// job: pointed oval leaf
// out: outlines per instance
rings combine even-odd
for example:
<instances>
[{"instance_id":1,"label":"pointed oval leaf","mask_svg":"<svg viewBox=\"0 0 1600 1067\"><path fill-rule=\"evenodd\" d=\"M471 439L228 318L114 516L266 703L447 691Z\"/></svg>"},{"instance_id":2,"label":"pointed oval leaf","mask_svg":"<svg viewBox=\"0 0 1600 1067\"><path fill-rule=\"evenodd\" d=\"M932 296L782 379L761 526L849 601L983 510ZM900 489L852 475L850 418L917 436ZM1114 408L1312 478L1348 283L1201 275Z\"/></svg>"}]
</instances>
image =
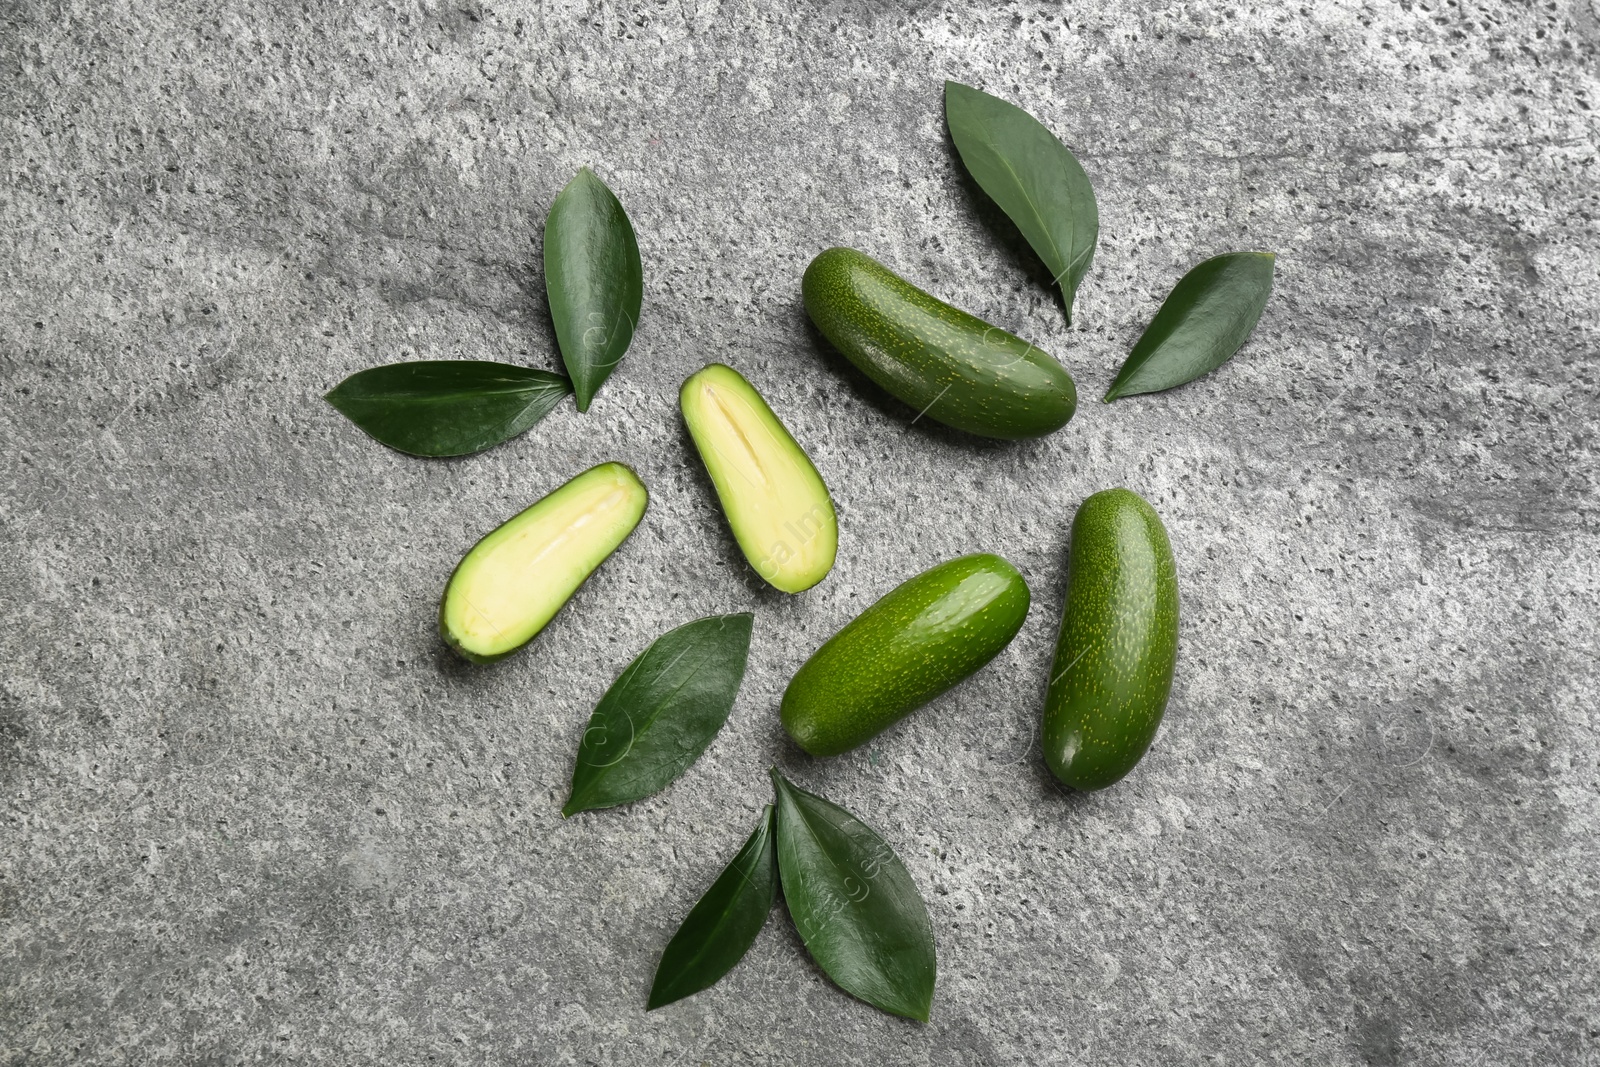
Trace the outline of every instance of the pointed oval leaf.
<instances>
[{"instance_id":1,"label":"pointed oval leaf","mask_svg":"<svg viewBox=\"0 0 1600 1067\"><path fill-rule=\"evenodd\" d=\"M1212 257L1190 270L1171 292L1134 347L1103 399L1107 403L1124 396L1161 391L1191 381L1228 361L1250 336L1264 308L1272 287L1275 253L1241 252Z\"/></svg>"},{"instance_id":2,"label":"pointed oval leaf","mask_svg":"<svg viewBox=\"0 0 1600 1067\"><path fill-rule=\"evenodd\" d=\"M686 770L710 744L729 715L745 671L754 615L740 613L700 619L663 634L632 663L607 691L592 714L580 745L564 815L632 802L658 792Z\"/></svg>"},{"instance_id":3,"label":"pointed oval leaf","mask_svg":"<svg viewBox=\"0 0 1600 1067\"><path fill-rule=\"evenodd\" d=\"M1098 235L1098 211L1093 189L1080 163L1066 146L1027 112L1006 101L960 83L945 82L946 121L961 160L978 185L1007 214L1051 272L1054 281L1061 289L1069 324L1075 295L1092 259Z\"/></svg>"},{"instance_id":4,"label":"pointed oval leaf","mask_svg":"<svg viewBox=\"0 0 1600 1067\"><path fill-rule=\"evenodd\" d=\"M586 412L594 395L622 359L631 342L642 304L642 267L634 229L617 197L587 166L557 195L547 218L543 251L547 297L563 361L574 385L579 412Z\"/></svg>"},{"instance_id":5,"label":"pointed oval leaf","mask_svg":"<svg viewBox=\"0 0 1600 1067\"><path fill-rule=\"evenodd\" d=\"M690 996L715 984L741 960L763 927L775 900L777 879L773 805L766 805L759 824L738 853L687 916L662 954L647 1002L648 1011Z\"/></svg>"},{"instance_id":6,"label":"pointed oval leaf","mask_svg":"<svg viewBox=\"0 0 1600 1067\"><path fill-rule=\"evenodd\" d=\"M559 374L491 361L448 360L406 362L367 369L347 377L324 398L371 437L396 450L419 456L438 457L463 455L481 451L518 435L536 424L573 390L570 381Z\"/></svg>"},{"instance_id":7,"label":"pointed oval leaf","mask_svg":"<svg viewBox=\"0 0 1600 1067\"><path fill-rule=\"evenodd\" d=\"M785 902L809 953L829 977L845 991L885 1011L927 1022L936 980L936 962L931 923L925 905L904 865L879 835L845 809L789 784L775 769L771 772L776 791L778 864Z\"/></svg>"}]
</instances>

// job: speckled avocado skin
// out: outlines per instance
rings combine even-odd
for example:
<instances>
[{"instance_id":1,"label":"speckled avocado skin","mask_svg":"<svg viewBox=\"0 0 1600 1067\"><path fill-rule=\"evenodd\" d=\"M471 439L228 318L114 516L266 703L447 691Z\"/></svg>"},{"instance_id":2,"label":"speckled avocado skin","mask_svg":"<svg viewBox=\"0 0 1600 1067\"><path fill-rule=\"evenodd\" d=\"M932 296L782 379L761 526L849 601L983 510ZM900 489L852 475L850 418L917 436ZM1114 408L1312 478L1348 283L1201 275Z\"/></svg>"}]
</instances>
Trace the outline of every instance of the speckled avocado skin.
<instances>
[{"instance_id":1,"label":"speckled avocado skin","mask_svg":"<svg viewBox=\"0 0 1600 1067\"><path fill-rule=\"evenodd\" d=\"M947 561L904 582L867 609L815 652L790 681L783 698L780 718L791 737L812 756L835 756L858 746L976 672L1007 646L1022 626L1032 599L1024 578L1005 560L993 554L972 554Z\"/></svg>"},{"instance_id":2,"label":"speckled avocado skin","mask_svg":"<svg viewBox=\"0 0 1600 1067\"><path fill-rule=\"evenodd\" d=\"M1051 770L1064 785L1081 790L1103 789L1125 777L1145 754L1161 721L1171 688L1176 656L1179 606L1175 565L1166 530L1152 506L1131 490L1116 488L1094 494L1080 506L1071 530L1068 585L1064 613L1047 693L1042 732L1044 755Z\"/></svg>"},{"instance_id":3,"label":"speckled avocado skin","mask_svg":"<svg viewBox=\"0 0 1600 1067\"><path fill-rule=\"evenodd\" d=\"M849 248L831 248L817 255L804 274L802 288L805 307L819 330L855 365L886 391L930 418L970 433L1001 439L1035 438L1058 430L1070 420L1077 406L1074 380L1054 358L1020 338L941 301L903 279L869 256Z\"/></svg>"}]
</instances>

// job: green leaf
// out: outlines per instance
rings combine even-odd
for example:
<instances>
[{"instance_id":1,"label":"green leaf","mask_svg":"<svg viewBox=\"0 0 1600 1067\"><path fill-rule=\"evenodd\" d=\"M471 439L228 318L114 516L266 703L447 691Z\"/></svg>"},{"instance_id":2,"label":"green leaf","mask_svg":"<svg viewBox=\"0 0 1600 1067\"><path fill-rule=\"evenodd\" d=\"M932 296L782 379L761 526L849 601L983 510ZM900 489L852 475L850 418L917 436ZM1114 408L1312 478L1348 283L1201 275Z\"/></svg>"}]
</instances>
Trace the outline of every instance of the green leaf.
<instances>
[{"instance_id":1,"label":"green leaf","mask_svg":"<svg viewBox=\"0 0 1600 1067\"><path fill-rule=\"evenodd\" d=\"M368 435L391 448L414 455L436 457L463 455L481 451L523 433L550 412L573 387L562 375L497 362L468 360L406 362L371 368L349 376L324 397Z\"/></svg>"},{"instance_id":2,"label":"green leaf","mask_svg":"<svg viewBox=\"0 0 1600 1067\"><path fill-rule=\"evenodd\" d=\"M658 792L684 772L710 744L729 715L745 671L754 615L740 613L700 619L663 634L631 664L606 692L592 714L580 745L564 816L634 801Z\"/></svg>"},{"instance_id":3,"label":"green leaf","mask_svg":"<svg viewBox=\"0 0 1600 1067\"><path fill-rule=\"evenodd\" d=\"M579 412L586 412L594 395L623 357L631 342L642 306L642 268L635 233L624 209L613 193L587 166L556 196L546 223L543 252L547 295L562 358L574 385Z\"/></svg>"},{"instance_id":4,"label":"green leaf","mask_svg":"<svg viewBox=\"0 0 1600 1067\"><path fill-rule=\"evenodd\" d=\"M785 902L809 953L828 976L847 992L887 1012L927 1022L935 986L936 962L931 923L924 903L901 860L873 830L839 806L792 786L773 768L777 808L777 854Z\"/></svg>"},{"instance_id":5,"label":"green leaf","mask_svg":"<svg viewBox=\"0 0 1600 1067\"><path fill-rule=\"evenodd\" d=\"M1126 396L1161 391L1191 381L1228 361L1251 334L1262 312L1272 288L1275 254L1240 251L1205 260L1187 273L1172 291L1134 347L1105 396L1104 403Z\"/></svg>"},{"instance_id":6,"label":"green leaf","mask_svg":"<svg viewBox=\"0 0 1600 1067\"><path fill-rule=\"evenodd\" d=\"M978 185L1009 216L1050 271L1054 282L1061 287L1069 325L1076 292L1092 260L1098 234L1098 212L1093 189L1079 161L1049 130L1021 108L962 83L945 82L945 104L947 124L961 160Z\"/></svg>"},{"instance_id":7,"label":"green leaf","mask_svg":"<svg viewBox=\"0 0 1600 1067\"><path fill-rule=\"evenodd\" d=\"M763 927L775 900L777 880L773 805L766 805L759 824L738 853L687 916L661 956L647 1003L647 1010L653 1010L708 988L729 972L745 954Z\"/></svg>"}]
</instances>

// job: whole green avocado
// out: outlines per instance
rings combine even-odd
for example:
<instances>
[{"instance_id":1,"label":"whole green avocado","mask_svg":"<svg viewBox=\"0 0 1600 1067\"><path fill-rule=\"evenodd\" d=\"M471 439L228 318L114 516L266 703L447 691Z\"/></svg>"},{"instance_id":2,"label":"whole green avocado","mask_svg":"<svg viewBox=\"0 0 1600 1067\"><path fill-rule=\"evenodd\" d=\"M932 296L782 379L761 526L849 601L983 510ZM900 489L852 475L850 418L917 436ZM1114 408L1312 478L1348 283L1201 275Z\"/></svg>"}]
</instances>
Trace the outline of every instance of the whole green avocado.
<instances>
[{"instance_id":1,"label":"whole green avocado","mask_svg":"<svg viewBox=\"0 0 1600 1067\"><path fill-rule=\"evenodd\" d=\"M781 705L781 721L792 738L812 756L831 756L853 749L977 671L1007 646L1022 625L1032 599L1025 580L1005 559L983 552L946 561L900 584L838 632L808 659L787 686Z\"/></svg>"},{"instance_id":2,"label":"whole green avocado","mask_svg":"<svg viewBox=\"0 0 1600 1067\"><path fill-rule=\"evenodd\" d=\"M1071 376L1054 358L1028 342L931 296L863 253L849 248L831 248L819 254L808 267L801 282L805 308L820 332L875 383L922 414L960 430L992 438L1014 439L1038 437L1059 429L1071 419L1076 407L1076 388Z\"/></svg>"},{"instance_id":3,"label":"whole green avocado","mask_svg":"<svg viewBox=\"0 0 1600 1067\"><path fill-rule=\"evenodd\" d=\"M1094 494L1081 505L1072 525L1065 607L1047 693L1042 728L1044 754L1050 770L1065 786L1090 791L1110 786L1128 774L1145 753L1158 730L1170 693L1176 660L1179 606L1176 572L1168 535L1156 511L1142 498L1128 489L1116 488Z\"/></svg>"}]
</instances>

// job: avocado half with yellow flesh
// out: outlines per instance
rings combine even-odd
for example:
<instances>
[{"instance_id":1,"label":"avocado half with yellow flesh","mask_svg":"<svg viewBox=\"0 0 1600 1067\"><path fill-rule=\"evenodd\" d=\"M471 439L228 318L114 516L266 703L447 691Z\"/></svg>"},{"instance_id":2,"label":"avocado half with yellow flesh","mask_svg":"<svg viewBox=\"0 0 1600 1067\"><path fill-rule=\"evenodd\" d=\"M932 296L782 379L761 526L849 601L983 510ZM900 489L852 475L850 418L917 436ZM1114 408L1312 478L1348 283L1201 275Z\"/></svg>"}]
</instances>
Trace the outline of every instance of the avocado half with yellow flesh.
<instances>
[{"instance_id":1,"label":"avocado half with yellow flesh","mask_svg":"<svg viewBox=\"0 0 1600 1067\"><path fill-rule=\"evenodd\" d=\"M828 490L811 461L757 391L740 373L722 364L710 364L686 380L680 392L680 408L742 553L765 581L783 592L797 593L818 584L832 568L837 552L837 518Z\"/></svg>"},{"instance_id":2,"label":"avocado half with yellow flesh","mask_svg":"<svg viewBox=\"0 0 1600 1067\"><path fill-rule=\"evenodd\" d=\"M649 494L635 473L622 463L610 462L591 468L556 489L485 536L463 558L451 576L439 610L442 638L463 657L477 663L492 662L512 653L533 639L593 572L631 534L646 510Z\"/></svg>"}]
</instances>

